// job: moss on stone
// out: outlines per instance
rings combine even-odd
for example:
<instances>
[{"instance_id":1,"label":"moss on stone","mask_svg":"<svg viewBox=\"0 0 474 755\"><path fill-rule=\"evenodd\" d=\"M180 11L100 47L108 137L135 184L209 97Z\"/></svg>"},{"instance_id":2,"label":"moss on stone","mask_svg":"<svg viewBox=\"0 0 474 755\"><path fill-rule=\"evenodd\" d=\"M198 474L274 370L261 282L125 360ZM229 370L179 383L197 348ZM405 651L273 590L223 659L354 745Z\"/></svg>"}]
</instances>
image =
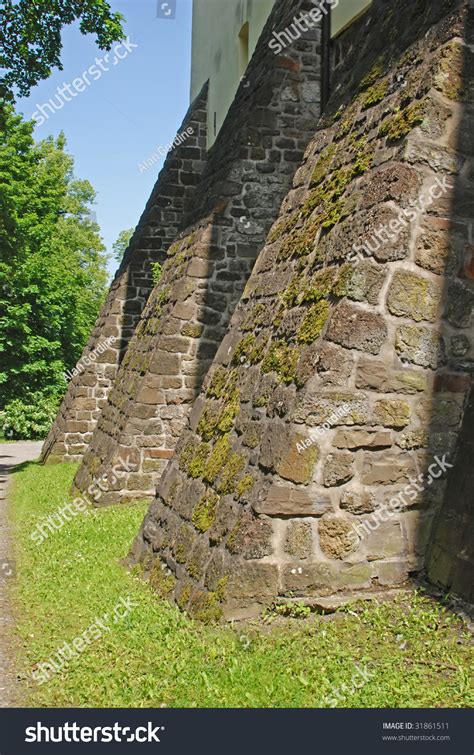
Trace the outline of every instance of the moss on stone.
<instances>
[{"instance_id":1,"label":"moss on stone","mask_svg":"<svg viewBox=\"0 0 474 755\"><path fill-rule=\"evenodd\" d=\"M176 579L172 574L166 574L162 563L158 562L153 568L148 579L149 583L155 592L161 597L165 598L170 595L174 588L175 587Z\"/></svg>"},{"instance_id":2,"label":"moss on stone","mask_svg":"<svg viewBox=\"0 0 474 755\"><path fill-rule=\"evenodd\" d=\"M299 355L299 349L289 346L284 340L279 340L271 343L270 347L262 363L262 372L267 373L274 371L283 383L290 383L294 381Z\"/></svg>"},{"instance_id":3,"label":"moss on stone","mask_svg":"<svg viewBox=\"0 0 474 755\"><path fill-rule=\"evenodd\" d=\"M308 255L313 251L317 235L321 227L321 222L317 219L306 223L300 228L295 230L287 237L283 243L279 253L279 258L283 258L289 256L298 256L300 257Z\"/></svg>"},{"instance_id":4,"label":"moss on stone","mask_svg":"<svg viewBox=\"0 0 474 755\"><path fill-rule=\"evenodd\" d=\"M207 389L206 396L218 399L234 392L237 382L238 376L237 369L232 369L230 370L223 366L219 365L214 372Z\"/></svg>"},{"instance_id":5,"label":"moss on stone","mask_svg":"<svg viewBox=\"0 0 474 755\"><path fill-rule=\"evenodd\" d=\"M404 137L416 126L423 122L423 107L419 102L408 106L398 113L385 119L379 129L379 136L386 136L389 141L398 141Z\"/></svg>"},{"instance_id":6,"label":"moss on stone","mask_svg":"<svg viewBox=\"0 0 474 755\"><path fill-rule=\"evenodd\" d=\"M218 595L214 592L204 593L202 590L193 595L188 609L191 617L205 624L211 624L216 623L222 618L222 609Z\"/></svg>"},{"instance_id":7,"label":"moss on stone","mask_svg":"<svg viewBox=\"0 0 474 755\"><path fill-rule=\"evenodd\" d=\"M235 492L239 476L245 467L246 465L246 457L240 453L232 453L223 468L218 480L217 489L221 494L231 494Z\"/></svg>"},{"instance_id":8,"label":"moss on stone","mask_svg":"<svg viewBox=\"0 0 474 755\"><path fill-rule=\"evenodd\" d=\"M312 306L307 313L297 333L297 340L301 343L311 343L317 339L322 332L329 316L330 308L329 304L325 299Z\"/></svg>"},{"instance_id":9,"label":"moss on stone","mask_svg":"<svg viewBox=\"0 0 474 755\"><path fill-rule=\"evenodd\" d=\"M372 86L376 81L383 73L385 64L385 55L381 55L383 56L379 57L366 76L362 79L360 83L359 90L364 90Z\"/></svg>"},{"instance_id":10,"label":"moss on stone","mask_svg":"<svg viewBox=\"0 0 474 755\"><path fill-rule=\"evenodd\" d=\"M203 475L204 470L209 453L210 447L208 443L198 443L192 439L186 443L179 457L179 465L182 470L186 471L189 476L193 478L197 478Z\"/></svg>"},{"instance_id":11,"label":"moss on stone","mask_svg":"<svg viewBox=\"0 0 474 755\"><path fill-rule=\"evenodd\" d=\"M354 273L354 267L349 263L344 263L338 271L337 279L332 288L332 293L340 298L347 296Z\"/></svg>"},{"instance_id":12,"label":"moss on stone","mask_svg":"<svg viewBox=\"0 0 474 755\"><path fill-rule=\"evenodd\" d=\"M188 337L196 339L201 337L203 330L203 325L187 323L182 330L182 336Z\"/></svg>"},{"instance_id":13,"label":"moss on stone","mask_svg":"<svg viewBox=\"0 0 474 755\"><path fill-rule=\"evenodd\" d=\"M255 484L256 480L251 474L247 474L239 481L236 487L236 492L239 498L252 489Z\"/></svg>"},{"instance_id":14,"label":"moss on stone","mask_svg":"<svg viewBox=\"0 0 474 755\"><path fill-rule=\"evenodd\" d=\"M285 220L281 221L273 228L268 237L268 242L272 243L276 241L284 235L290 232L295 226L299 219L299 212L297 212Z\"/></svg>"},{"instance_id":15,"label":"moss on stone","mask_svg":"<svg viewBox=\"0 0 474 755\"><path fill-rule=\"evenodd\" d=\"M310 182L310 186L315 186L321 183L326 177L330 167L337 153L337 148L335 144L330 144L322 151L317 162L312 174Z\"/></svg>"},{"instance_id":16,"label":"moss on stone","mask_svg":"<svg viewBox=\"0 0 474 755\"><path fill-rule=\"evenodd\" d=\"M247 335L242 337L235 348L233 356L233 362L236 363L248 362L251 364L256 364L262 359L265 348L265 341L261 339L259 341L253 333L248 333Z\"/></svg>"},{"instance_id":17,"label":"moss on stone","mask_svg":"<svg viewBox=\"0 0 474 755\"><path fill-rule=\"evenodd\" d=\"M216 404L212 402L207 402L203 410L197 427L197 431L204 441L210 441L216 435L219 421L220 411L220 407Z\"/></svg>"},{"instance_id":18,"label":"moss on stone","mask_svg":"<svg viewBox=\"0 0 474 755\"><path fill-rule=\"evenodd\" d=\"M216 441L208 458L203 473L203 479L212 484L216 480L229 458L231 451L229 436L227 435L223 435Z\"/></svg>"},{"instance_id":19,"label":"moss on stone","mask_svg":"<svg viewBox=\"0 0 474 755\"><path fill-rule=\"evenodd\" d=\"M205 494L200 499L194 508L191 519L195 527L201 532L206 532L213 524L215 520L219 500L219 496L212 490L207 490Z\"/></svg>"},{"instance_id":20,"label":"moss on stone","mask_svg":"<svg viewBox=\"0 0 474 755\"><path fill-rule=\"evenodd\" d=\"M388 81L382 81L369 87L366 92L362 99L361 105L364 110L369 108L377 104L382 101L385 97L387 93L388 89Z\"/></svg>"},{"instance_id":21,"label":"moss on stone","mask_svg":"<svg viewBox=\"0 0 474 755\"><path fill-rule=\"evenodd\" d=\"M236 418L240 412L240 392L238 388L235 388L233 395L229 397L229 399L222 408L219 416L217 428L221 433L228 433L233 428Z\"/></svg>"},{"instance_id":22,"label":"moss on stone","mask_svg":"<svg viewBox=\"0 0 474 755\"><path fill-rule=\"evenodd\" d=\"M190 599L191 595L192 587L190 583L186 583L180 591L178 596L176 600L178 607L182 610L184 610L186 606Z\"/></svg>"},{"instance_id":23,"label":"moss on stone","mask_svg":"<svg viewBox=\"0 0 474 755\"><path fill-rule=\"evenodd\" d=\"M168 249L167 254L169 257L173 256L177 253L181 246L182 240L177 240L179 241L175 241Z\"/></svg>"},{"instance_id":24,"label":"moss on stone","mask_svg":"<svg viewBox=\"0 0 474 755\"><path fill-rule=\"evenodd\" d=\"M462 46L458 41L452 40L444 49L442 55L439 72L435 79L436 88L445 96L451 100L457 101L463 99L468 86L463 84L463 76L464 56L469 55L469 51Z\"/></svg>"}]
</instances>

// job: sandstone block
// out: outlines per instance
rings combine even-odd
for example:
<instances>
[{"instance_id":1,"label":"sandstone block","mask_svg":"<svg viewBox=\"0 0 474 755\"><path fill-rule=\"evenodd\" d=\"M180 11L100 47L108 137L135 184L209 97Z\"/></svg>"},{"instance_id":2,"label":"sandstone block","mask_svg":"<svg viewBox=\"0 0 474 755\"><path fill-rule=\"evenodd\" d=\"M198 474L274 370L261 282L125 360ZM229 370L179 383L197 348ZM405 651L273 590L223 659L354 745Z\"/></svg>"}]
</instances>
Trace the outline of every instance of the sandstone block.
<instances>
[{"instance_id":1,"label":"sandstone block","mask_svg":"<svg viewBox=\"0 0 474 755\"><path fill-rule=\"evenodd\" d=\"M387 328L382 316L375 313L368 312L346 302L342 302L335 311L330 322L327 334L327 338L347 348L353 348L373 354L378 354L387 334Z\"/></svg>"},{"instance_id":2,"label":"sandstone block","mask_svg":"<svg viewBox=\"0 0 474 755\"><path fill-rule=\"evenodd\" d=\"M252 505L256 512L276 517L283 516L312 516L316 517L321 516L325 513L332 510L331 501L326 495L312 492L310 493L306 490L277 484L273 484L270 488L264 500L259 500Z\"/></svg>"}]
</instances>

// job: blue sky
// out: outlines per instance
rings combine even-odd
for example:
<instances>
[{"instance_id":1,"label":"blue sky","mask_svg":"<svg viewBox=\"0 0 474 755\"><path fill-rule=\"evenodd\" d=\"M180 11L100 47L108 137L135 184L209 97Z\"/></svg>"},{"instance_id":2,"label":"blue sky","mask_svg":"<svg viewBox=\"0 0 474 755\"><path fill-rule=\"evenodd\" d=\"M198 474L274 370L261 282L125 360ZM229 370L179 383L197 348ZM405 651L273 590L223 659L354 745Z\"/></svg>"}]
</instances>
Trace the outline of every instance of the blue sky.
<instances>
[{"instance_id":1,"label":"blue sky","mask_svg":"<svg viewBox=\"0 0 474 755\"><path fill-rule=\"evenodd\" d=\"M151 156L158 146L165 146L174 138L189 104L192 0L176 0L176 14L174 19L157 17L157 9L163 0L109 0L111 7L125 16L125 30L132 43L138 45L124 58L75 96L40 126L36 126L34 135L37 140L64 130L67 141L67 150L74 156L76 177L90 181L97 193L96 214L108 252L120 231L136 225L150 193L163 161L140 173L138 165ZM31 118L37 107L56 95L58 88L78 77L94 63L96 56L103 57L105 53L97 48L92 35L83 36L76 25L71 25L63 31L62 71L54 71L51 77L34 88L29 97L18 100L17 108L27 118ZM112 275L117 264L110 259L109 270ZM123 47L119 54L124 55Z\"/></svg>"}]
</instances>

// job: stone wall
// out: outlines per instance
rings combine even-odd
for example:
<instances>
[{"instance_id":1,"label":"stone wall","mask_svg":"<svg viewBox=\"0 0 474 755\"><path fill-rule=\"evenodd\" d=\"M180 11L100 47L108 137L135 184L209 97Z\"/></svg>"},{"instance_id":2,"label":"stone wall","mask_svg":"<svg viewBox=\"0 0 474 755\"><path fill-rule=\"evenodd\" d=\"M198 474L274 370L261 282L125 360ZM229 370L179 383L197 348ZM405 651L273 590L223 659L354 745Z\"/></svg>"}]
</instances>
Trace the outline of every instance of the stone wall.
<instances>
[{"instance_id":1,"label":"stone wall","mask_svg":"<svg viewBox=\"0 0 474 755\"><path fill-rule=\"evenodd\" d=\"M320 29L309 31L277 57L268 47L271 31L284 29L298 10L313 7L305 1L278 0L266 26L223 126L209 154L205 172L197 188L187 227L170 247L159 285L154 289L132 340L75 481L77 488L84 492L90 490L95 480L107 478L107 489L95 501L101 504L153 496L161 473L175 446L185 423L189 408L215 355L269 229L276 217L320 114ZM124 460L135 466L132 474L112 476L112 469L119 469Z\"/></svg>"},{"instance_id":2,"label":"stone wall","mask_svg":"<svg viewBox=\"0 0 474 755\"><path fill-rule=\"evenodd\" d=\"M301 597L324 603L326 597L394 586L423 569L434 516L439 512L469 393L474 352L472 333L473 283L472 279L472 50L467 43L466 6L452 0L375 0L368 14L346 32L348 52L337 69L333 95L253 271L221 345L133 547L130 561L141 564L160 595L168 595L195 617L205 620L252 616L277 598ZM467 146L459 140L460 128L471 134ZM350 254L355 244L363 259Z\"/></svg>"},{"instance_id":3,"label":"stone wall","mask_svg":"<svg viewBox=\"0 0 474 755\"><path fill-rule=\"evenodd\" d=\"M189 211L190 202L205 165L207 136L207 84L190 107L177 134L192 128L193 132L167 156L165 163L112 284L93 331L74 373L54 424L43 446L42 461L79 461L85 452L122 360L153 286L152 263L165 261L168 248L182 226L184 212Z\"/></svg>"}]
</instances>

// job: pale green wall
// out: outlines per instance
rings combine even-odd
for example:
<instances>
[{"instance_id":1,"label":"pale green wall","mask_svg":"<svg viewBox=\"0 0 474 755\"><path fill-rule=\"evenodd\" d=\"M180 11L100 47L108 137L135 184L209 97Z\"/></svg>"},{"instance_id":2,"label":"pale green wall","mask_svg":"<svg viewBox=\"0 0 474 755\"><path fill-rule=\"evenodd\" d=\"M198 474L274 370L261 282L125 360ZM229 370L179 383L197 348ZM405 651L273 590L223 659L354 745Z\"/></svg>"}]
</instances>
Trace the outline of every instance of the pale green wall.
<instances>
[{"instance_id":1,"label":"pale green wall","mask_svg":"<svg viewBox=\"0 0 474 755\"><path fill-rule=\"evenodd\" d=\"M331 29L333 37L337 35L344 27L348 25L350 21L371 5L372 0L339 0L339 4L332 10L332 16Z\"/></svg>"},{"instance_id":2,"label":"pale green wall","mask_svg":"<svg viewBox=\"0 0 474 755\"><path fill-rule=\"evenodd\" d=\"M275 0L194 0L193 8L192 57L191 88L191 100L197 95L205 81L209 80L208 122L209 146L214 142L214 112L216 112L217 134L222 125L228 110L235 96L242 73L241 44L239 33L246 22L249 22L249 58L252 55Z\"/></svg>"},{"instance_id":3,"label":"pale green wall","mask_svg":"<svg viewBox=\"0 0 474 755\"><path fill-rule=\"evenodd\" d=\"M220 129L237 90L243 72L242 59L242 43L238 35L245 23L249 22L249 60L252 55L267 19L276 0L193 0L192 60L191 79L191 101L197 95L205 82L209 79L208 120L208 147L214 142L214 113L216 113L216 135ZM341 0L332 12L332 32L334 36L362 11L370 5L371 0Z\"/></svg>"}]
</instances>

